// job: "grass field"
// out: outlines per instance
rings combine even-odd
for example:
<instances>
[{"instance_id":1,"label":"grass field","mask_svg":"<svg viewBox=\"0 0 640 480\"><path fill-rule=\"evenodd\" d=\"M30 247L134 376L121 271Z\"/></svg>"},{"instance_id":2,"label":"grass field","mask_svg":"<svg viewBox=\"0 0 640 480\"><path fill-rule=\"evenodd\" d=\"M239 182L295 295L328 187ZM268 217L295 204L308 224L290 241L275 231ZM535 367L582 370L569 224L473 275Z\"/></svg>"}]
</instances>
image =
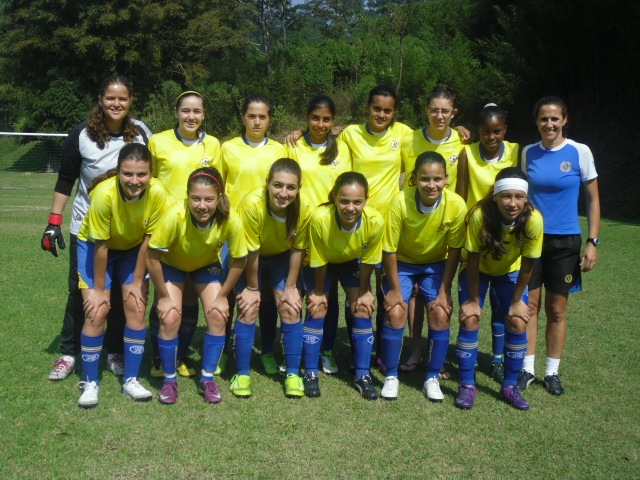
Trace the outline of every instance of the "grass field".
<instances>
[{"instance_id":1,"label":"grass field","mask_svg":"<svg viewBox=\"0 0 640 480\"><path fill-rule=\"evenodd\" d=\"M566 395L552 398L538 381L525 393L533 408L527 412L516 411L498 399L499 386L486 375L490 337L487 322L483 325L476 405L472 411L460 411L452 405L457 388L455 364L448 364L455 380L442 383L446 399L441 405L428 402L421 392L425 369L402 375L399 400L364 402L353 388L349 374L321 377L322 398L290 400L283 396L282 378L263 375L257 353L253 359L254 396L247 400L234 399L228 388L233 368L220 379L224 401L218 405L205 405L193 380L180 379L180 398L175 406L162 406L157 400L139 405L121 396L118 379L105 372L101 382L100 405L91 411L77 408L79 373L58 384L46 380L55 358L66 293L67 250L58 259L40 250L39 243L50 205L55 175L0 172L0 287L3 296L0 317L0 478L314 478L638 478L640 474L640 402L635 393L640 391L638 328L640 297L635 289L639 279L640 225L603 221L599 266L585 277L585 290L570 299L569 335L561 368ZM341 324L337 354L340 366L345 368L347 352L345 330ZM161 383L149 377L146 359L140 377L157 395ZM544 344L540 342L536 367L539 378L544 368ZM452 327L450 360L458 328L455 321ZM384 378L374 370L378 388ZM197 345L204 331L200 326Z\"/></svg>"}]
</instances>

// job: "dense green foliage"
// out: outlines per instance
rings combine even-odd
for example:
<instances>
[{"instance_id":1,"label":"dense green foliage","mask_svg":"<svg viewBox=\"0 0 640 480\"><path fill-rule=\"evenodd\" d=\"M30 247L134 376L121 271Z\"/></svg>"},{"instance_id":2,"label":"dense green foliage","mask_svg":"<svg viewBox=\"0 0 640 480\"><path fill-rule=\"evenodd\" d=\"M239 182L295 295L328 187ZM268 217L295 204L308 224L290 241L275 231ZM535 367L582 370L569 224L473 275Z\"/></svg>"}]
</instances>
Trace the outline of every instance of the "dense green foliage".
<instances>
[{"instance_id":1,"label":"dense green foliage","mask_svg":"<svg viewBox=\"0 0 640 480\"><path fill-rule=\"evenodd\" d=\"M631 66L640 63L640 39L633 33L640 14L640 4L628 1L616 2L614 9L592 1L439 0L390 2L383 0L306 0L300 3L289 0L137 1L6 0L0 3L0 130L65 132L79 121L93 105L99 80L112 72L130 77L135 91L134 109L155 131L173 126L172 106L176 93L185 88L203 91L208 101L207 131L225 139L237 132L239 108L248 92L266 92L276 102L275 130L301 126L307 100L319 91L333 96L338 104L340 124L361 121L367 92L375 84L386 82L398 88L401 100L399 118L415 128L426 123L424 108L426 93L439 82L447 83L458 92L460 113L456 120L474 129L476 112L490 98L510 112L510 139L526 144L537 139L529 111L539 96L553 92L565 98L572 109L570 120L577 140L590 144L598 159L616 157L611 166L615 178L602 177L602 183L622 192L613 184L635 176L640 140L635 113L628 107L640 104L639 75Z\"/></svg>"}]
</instances>

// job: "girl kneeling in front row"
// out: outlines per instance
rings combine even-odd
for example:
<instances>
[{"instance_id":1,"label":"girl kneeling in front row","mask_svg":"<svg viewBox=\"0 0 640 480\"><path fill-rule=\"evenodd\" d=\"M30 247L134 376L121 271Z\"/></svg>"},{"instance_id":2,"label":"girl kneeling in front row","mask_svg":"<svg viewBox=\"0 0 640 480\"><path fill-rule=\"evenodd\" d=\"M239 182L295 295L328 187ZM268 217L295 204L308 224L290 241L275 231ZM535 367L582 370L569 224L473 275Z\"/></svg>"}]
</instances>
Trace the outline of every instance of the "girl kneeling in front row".
<instances>
[{"instance_id":1,"label":"girl kneeling in front row","mask_svg":"<svg viewBox=\"0 0 640 480\"><path fill-rule=\"evenodd\" d=\"M82 361L85 378L78 386L83 390L78 405L87 409L98 405L98 385L99 361L103 343L105 320L110 307L110 293L112 278L118 278L121 284L126 322L124 334L124 383L121 392L137 401L151 400L152 394L136 380L144 351L146 332L145 315L148 287L144 279L146 273L145 260L149 237L165 209L167 191L157 179L151 178L151 154L145 145L133 143L123 147L119 154L117 169L105 173L105 180L97 184L91 192L89 210L78 235L78 253L79 287L82 291L85 321L81 336Z\"/></svg>"},{"instance_id":2,"label":"girl kneeling in front row","mask_svg":"<svg viewBox=\"0 0 640 480\"><path fill-rule=\"evenodd\" d=\"M487 196L471 209L467 216L468 226L463 263L459 277L460 327L456 347L456 354L459 366L460 384L455 404L462 409L472 409L476 392L475 381L475 367L477 359L479 329L485 295L490 284L496 292L500 317L506 319L505 348L505 372L501 393L504 400L517 409L528 410L529 406L516 384L523 362L527 347L526 325L530 317L528 306L528 285L534 261L541 256L543 229L542 215L528 203L528 185L526 174L516 167L508 167L497 174L495 184Z\"/></svg>"},{"instance_id":3,"label":"girl kneeling in front row","mask_svg":"<svg viewBox=\"0 0 640 480\"><path fill-rule=\"evenodd\" d=\"M330 194L330 202L315 209L309 224L310 264L304 275L305 284L308 294L306 319L304 325L304 348L305 366L304 389L306 396L320 397L320 390L317 376L324 324L332 278L336 275L343 287L354 316L353 330L352 334L356 372L355 387L365 399L375 400L379 395L373 384L370 374L370 358L373 346L372 315L374 311L374 299L370 287L371 275L375 266L380 264L382 255L381 244L384 222L380 213L366 206L368 195L368 182L362 174L355 172L345 172L338 177Z\"/></svg>"},{"instance_id":4,"label":"girl kneeling in front row","mask_svg":"<svg viewBox=\"0 0 640 480\"><path fill-rule=\"evenodd\" d=\"M247 254L246 240L241 222L237 214L231 211L220 173L217 169L206 167L195 170L189 177L187 183L187 199L174 204L165 214L151 237L148 253L147 264L158 298L157 308L160 325L158 340L159 351L165 382L159 395L159 402L166 404L176 403L178 392L176 372L177 368L176 360L179 342L178 335L182 317L181 309L187 274L202 303L207 324L207 332L204 337L201 383L205 401L209 403L218 403L222 400L218 386L213 378L225 344L225 327L229 317L229 306L227 297L242 274ZM219 252L226 240L228 242L231 261L228 277L224 278Z\"/></svg>"}]
</instances>

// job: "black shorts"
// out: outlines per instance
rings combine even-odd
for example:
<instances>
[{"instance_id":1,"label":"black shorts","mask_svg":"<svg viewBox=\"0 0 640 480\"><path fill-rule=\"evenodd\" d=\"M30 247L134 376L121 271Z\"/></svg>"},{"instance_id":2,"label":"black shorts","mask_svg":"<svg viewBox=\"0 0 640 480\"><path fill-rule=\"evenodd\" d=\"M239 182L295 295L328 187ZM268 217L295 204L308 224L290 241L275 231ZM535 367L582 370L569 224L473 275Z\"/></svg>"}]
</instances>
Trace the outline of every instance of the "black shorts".
<instances>
[{"instance_id":1,"label":"black shorts","mask_svg":"<svg viewBox=\"0 0 640 480\"><path fill-rule=\"evenodd\" d=\"M544 286L546 290L556 293L565 294L581 291L581 279L580 258L582 243L582 235L564 235L544 234L541 258L535 260L529 286L529 291Z\"/></svg>"}]
</instances>

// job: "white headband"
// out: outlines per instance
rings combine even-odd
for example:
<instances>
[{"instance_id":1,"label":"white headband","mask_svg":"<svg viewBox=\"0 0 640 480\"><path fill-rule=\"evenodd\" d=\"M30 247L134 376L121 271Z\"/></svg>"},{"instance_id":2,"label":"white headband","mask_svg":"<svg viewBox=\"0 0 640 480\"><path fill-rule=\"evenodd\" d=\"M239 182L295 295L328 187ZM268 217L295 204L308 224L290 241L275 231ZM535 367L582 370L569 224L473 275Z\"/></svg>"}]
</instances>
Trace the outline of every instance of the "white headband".
<instances>
[{"instance_id":1,"label":"white headband","mask_svg":"<svg viewBox=\"0 0 640 480\"><path fill-rule=\"evenodd\" d=\"M494 195L502 191L507 190L519 190L528 193L528 181L518 178L504 178L506 179L501 179L495 182L494 189Z\"/></svg>"}]
</instances>

